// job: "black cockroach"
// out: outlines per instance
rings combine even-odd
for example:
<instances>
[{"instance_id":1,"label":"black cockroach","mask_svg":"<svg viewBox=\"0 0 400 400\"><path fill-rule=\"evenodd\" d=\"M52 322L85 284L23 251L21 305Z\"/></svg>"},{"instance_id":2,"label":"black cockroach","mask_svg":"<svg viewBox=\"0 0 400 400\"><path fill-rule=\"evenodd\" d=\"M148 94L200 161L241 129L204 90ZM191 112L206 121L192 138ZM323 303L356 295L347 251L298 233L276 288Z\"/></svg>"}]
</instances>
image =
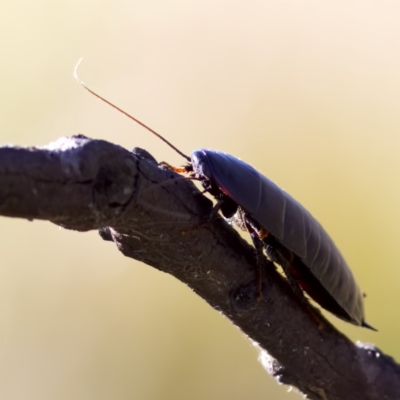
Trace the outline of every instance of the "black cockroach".
<instances>
[{"instance_id":1,"label":"black cockroach","mask_svg":"<svg viewBox=\"0 0 400 400\"><path fill-rule=\"evenodd\" d=\"M195 150L190 158L152 129L90 89L76 76L80 60L74 70L74 78L90 93L124 114L154 134L187 160L188 164L181 168L172 168L176 171L190 173L192 177L200 181L206 191L216 198L218 202L213 212L220 210L225 218L230 218L238 212L241 222L249 232L258 251L264 249L271 260L281 265L293 289L302 296L302 290L324 308L345 321L374 330L364 319L363 296L348 265L330 237L314 217L297 201L250 165L231 155L219 151L207 149Z\"/></svg>"}]
</instances>

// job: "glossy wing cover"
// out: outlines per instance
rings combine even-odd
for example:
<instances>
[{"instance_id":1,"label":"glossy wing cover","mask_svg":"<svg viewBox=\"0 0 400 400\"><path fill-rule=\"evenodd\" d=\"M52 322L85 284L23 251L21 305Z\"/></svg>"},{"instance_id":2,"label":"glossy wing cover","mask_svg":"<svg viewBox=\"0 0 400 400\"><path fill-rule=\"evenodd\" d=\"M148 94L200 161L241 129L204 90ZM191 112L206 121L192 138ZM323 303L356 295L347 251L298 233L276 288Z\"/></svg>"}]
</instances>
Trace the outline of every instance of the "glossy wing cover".
<instances>
[{"instance_id":1,"label":"glossy wing cover","mask_svg":"<svg viewBox=\"0 0 400 400\"><path fill-rule=\"evenodd\" d=\"M248 164L233 156L222 152L206 149L202 149L192 152L192 165L195 173L206 177L216 184L221 190L225 194L244 209L248 215L274 236L285 247L297 255L310 270L323 286L346 312L356 325L362 325L364 321L363 300L362 295L351 271L346 262L330 237L318 222L303 206L275 184Z\"/></svg>"}]
</instances>

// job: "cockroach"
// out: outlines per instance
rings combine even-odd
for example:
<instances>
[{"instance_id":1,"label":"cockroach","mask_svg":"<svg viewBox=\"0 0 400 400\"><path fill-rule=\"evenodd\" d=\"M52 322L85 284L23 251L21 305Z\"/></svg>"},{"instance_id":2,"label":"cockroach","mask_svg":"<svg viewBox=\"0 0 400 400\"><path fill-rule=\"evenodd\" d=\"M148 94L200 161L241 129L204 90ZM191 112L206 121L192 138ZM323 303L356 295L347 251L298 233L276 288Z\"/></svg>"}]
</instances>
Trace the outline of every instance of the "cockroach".
<instances>
[{"instance_id":1,"label":"cockroach","mask_svg":"<svg viewBox=\"0 0 400 400\"><path fill-rule=\"evenodd\" d=\"M178 172L188 173L193 178L200 181L205 191L211 194L217 201L212 214L220 211L225 218L230 218L237 214L242 224L249 233L260 257L260 249L265 251L269 258L281 266L293 290L300 296L305 292L322 307L341 319L356 325L376 330L365 321L363 303L363 296L348 265L333 241L317 220L296 200L249 164L229 154L219 151L208 149L195 150L190 157L186 155L155 131L115 105L93 91L77 77L77 69L81 61L75 66L74 77L87 91L136 122L166 143L186 160L187 164L181 168L171 168Z\"/></svg>"}]
</instances>

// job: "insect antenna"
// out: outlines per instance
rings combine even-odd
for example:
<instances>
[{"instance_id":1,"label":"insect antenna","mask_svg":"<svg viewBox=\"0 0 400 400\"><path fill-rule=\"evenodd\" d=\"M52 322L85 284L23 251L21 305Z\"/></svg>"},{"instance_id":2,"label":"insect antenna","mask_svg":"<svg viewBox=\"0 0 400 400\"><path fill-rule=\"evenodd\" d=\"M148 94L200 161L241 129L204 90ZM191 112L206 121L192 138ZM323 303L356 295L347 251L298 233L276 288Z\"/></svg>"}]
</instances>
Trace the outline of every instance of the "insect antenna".
<instances>
[{"instance_id":1,"label":"insect antenna","mask_svg":"<svg viewBox=\"0 0 400 400\"><path fill-rule=\"evenodd\" d=\"M170 147L183 157L189 162L191 162L191 159L177 148L171 143L158 133L148 126L131 115L117 106L95 92L86 85L78 76L77 71L82 61L82 57L76 65L74 69L74 77L77 82L82 86L90 93L110 106L123 114L149 131L160 139L164 142Z\"/></svg>"}]
</instances>

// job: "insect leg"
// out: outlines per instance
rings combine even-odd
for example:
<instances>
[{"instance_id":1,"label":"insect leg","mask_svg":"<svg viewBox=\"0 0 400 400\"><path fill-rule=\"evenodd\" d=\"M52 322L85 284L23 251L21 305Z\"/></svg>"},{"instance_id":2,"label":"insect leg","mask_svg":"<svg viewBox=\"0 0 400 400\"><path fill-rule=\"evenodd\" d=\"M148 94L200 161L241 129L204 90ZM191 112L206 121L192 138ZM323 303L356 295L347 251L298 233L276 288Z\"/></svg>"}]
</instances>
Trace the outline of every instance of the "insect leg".
<instances>
[{"instance_id":1,"label":"insect leg","mask_svg":"<svg viewBox=\"0 0 400 400\"><path fill-rule=\"evenodd\" d=\"M323 328L325 324L322 319L320 311L313 307L305 296L304 292L299 284L303 277L301 271L295 267L296 259L292 252L284 248L272 237L265 238L263 242L267 254L270 259L281 266L283 271L292 290L295 295L304 307L311 319L317 324L319 329Z\"/></svg>"},{"instance_id":2,"label":"insect leg","mask_svg":"<svg viewBox=\"0 0 400 400\"><path fill-rule=\"evenodd\" d=\"M262 288L261 270L263 267L265 263L264 255L263 250L263 244L262 242L255 233L250 233L251 238L253 242L256 252L256 263L257 263L255 271L255 280L257 292L257 300L259 301L263 299Z\"/></svg>"}]
</instances>

